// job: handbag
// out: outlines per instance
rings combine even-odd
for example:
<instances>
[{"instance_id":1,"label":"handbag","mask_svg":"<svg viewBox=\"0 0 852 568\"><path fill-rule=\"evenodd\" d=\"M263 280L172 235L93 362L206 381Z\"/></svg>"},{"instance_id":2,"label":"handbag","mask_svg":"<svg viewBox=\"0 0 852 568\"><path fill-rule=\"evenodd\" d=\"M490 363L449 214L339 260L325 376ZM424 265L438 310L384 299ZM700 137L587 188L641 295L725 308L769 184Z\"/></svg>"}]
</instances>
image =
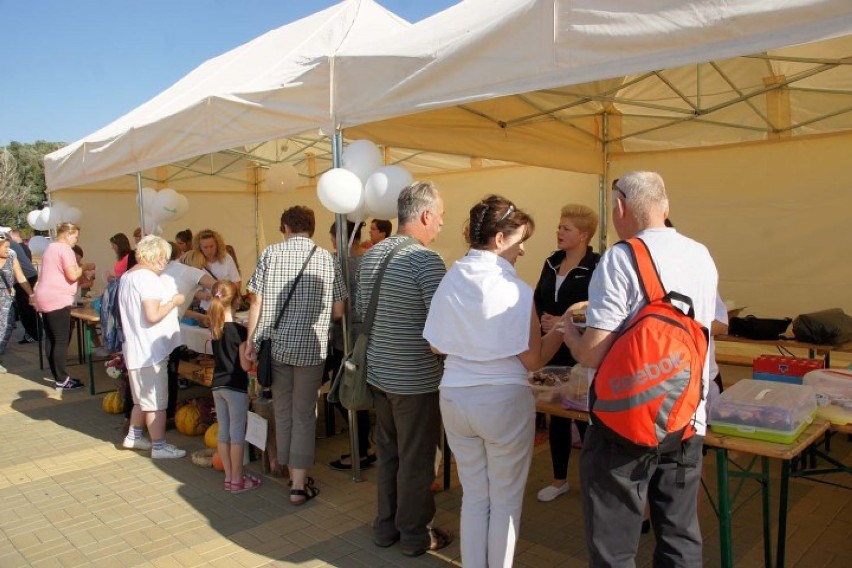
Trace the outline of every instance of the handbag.
<instances>
[{"instance_id":1,"label":"handbag","mask_svg":"<svg viewBox=\"0 0 852 568\"><path fill-rule=\"evenodd\" d=\"M264 338L260 343L257 359L257 382L264 388L269 388L272 383L272 368L273 364L272 351L272 342L271 338ZM292 297L294 291L305 270L308 263L316 250L318 246L314 245L303 264L289 291L284 303L272 329L273 333L279 327L285 311Z\"/></svg>"},{"instance_id":2,"label":"handbag","mask_svg":"<svg viewBox=\"0 0 852 568\"><path fill-rule=\"evenodd\" d=\"M735 336L756 340L777 340L786 330L792 321L791 318L776 319L770 318L759 318L753 315L748 315L744 317L731 317L729 323L729 334Z\"/></svg>"},{"instance_id":3,"label":"handbag","mask_svg":"<svg viewBox=\"0 0 852 568\"><path fill-rule=\"evenodd\" d=\"M352 411L367 410L373 406L373 396L367 383L367 349L372 326L384 273L392 257L403 248L413 243L416 240L410 237L399 243L390 251L380 267L371 297L369 306L360 332L350 353L344 357L327 397L329 402L342 404L346 409Z\"/></svg>"}]
</instances>

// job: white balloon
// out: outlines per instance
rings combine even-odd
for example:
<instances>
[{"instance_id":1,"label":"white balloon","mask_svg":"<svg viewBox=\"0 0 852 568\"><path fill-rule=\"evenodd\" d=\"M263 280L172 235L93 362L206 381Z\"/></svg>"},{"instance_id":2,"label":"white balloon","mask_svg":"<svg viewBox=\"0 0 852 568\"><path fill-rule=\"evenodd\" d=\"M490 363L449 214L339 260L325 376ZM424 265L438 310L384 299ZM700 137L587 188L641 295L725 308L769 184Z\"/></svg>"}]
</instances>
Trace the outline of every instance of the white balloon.
<instances>
[{"instance_id":1,"label":"white balloon","mask_svg":"<svg viewBox=\"0 0 852 568\"><path fill-rule=\"evenodd\" d=\"M41 211L39 216L39 220L40 228L37 230L41 230L45 231L53 228L51 224L51 207L44 207Z\"/></svg>"},{"instance_id":2,"label":"white balloon","mask_svg":"<svg viewBox=\"0 0 852 568\"><path fill-rule=\"evenodd\" d=\"M373 172L382 166L383 162L381 151L374 143L368 140L357 140L350 143L344 151L341 158L341 163L342 167L356 174L363 184Z\"/></svg>"},{"instance_id":3,"label":"white balloon","mask_svg":"<svg viewBox=\"0 0 852 568\"><path fill-rule=\"evenodd\" d=\"M30 238L28 244L29 248L33 255L40 256L43 254L51 240L47 237L39 235L37 235Z\"/></svg>"},{"instance_id":4,"label":"white balloon","mask_svg":"<svg viewBox=\"0 0 852 568\"><path fill-rule=\"evenodd\" d=\"M151 209L146 208L144 212L146 214L150 213L154 218L160 221L171 220L176 219L179 212L180 196L176 191L170 188L165 188L156 192Z\"/></svg>"},{"instance_id":5,"label":"white balloon","mask_svg":"<svg viewBox=\"0 0 852 568\"><path fill-rule=\"evenodd\" d=\"M368 179L364 190L366 207L372 212L372 216L381 219L392 219L398 217L397 204L399 195L403 189L412 183L413 178L408 171L400 166L393 165L379 168Z\"/></svg>"},{"instance_id":6,"label":"white balloon","mask_svg":"<svg viewBox=\"0 0 852 568\"><path fill-rule=\"evenodd\" d=\"M346 215L347 220L352 222L357 223L361 222L374 215L372 212L367 206L362 196L362 201L356 209ZM363 191L362 194L363 197Z\"/></svg>"},{"instance_id":7,"label":"white balloon","mask_svg":"<svg viewBox=\"0 0 852 568\"><path fill-rule=\"evenodd\" d=\"M340 168L336 168L327 171L319 179L317 190L318 197L323 206L335 213L342 214L347 214L356 210L362 201L363 189L360 179L351 171Z\"/></svg>"},{"instance_id":8,"label":"white balloon","mask_svg":"<svg viewBox=\"0 0 852 568\"><path fill-rule=\"evenodd\" d=\"M83 214L79 208L74 206L69 206L64 214L63 220L70 223L79 224L82 219Z\"/></svg>"},{"instance_id":9,"label":"white balloon","mask_svg":"<svg viewBox=\"0 0 852 568\"><path fill-rule=\"evenodd\" d=\"M295 189L300 184L300 177L298 172L292 164L284 163L274 164L267 170L265 180L266 187L272 192L277 193L285 193Z\"/></svg>"},{"instance_id":10,"label":"white balloon","mask_svg":"<svg viewBox=\"0 0 852 568\"><path fill-rule=\"evenodd\" d=\"M177 211L177 215L171 219L176 220L184 216L188 212L189 208L189 202L188 198L181 194L178 194Z\"/></svg>"},{"instance_id":11,"label":"white balloon","mask_svg":"<svg viewBox=\"0 0 852 568\"><path fill-rule=\"evenodd\" d=\"M53 200L50 205L49 222L50 227L53 228L57 225L65 220L66 213L69 207L67 203L57 200Z\"/></svg>"},{"instance_id":12,"label":"white balloon","mask_svg":"<svg viewBox=\"0 0 852 568\"><path fill-rule=\"evenodd\" d=\"M157 191L149 187L143 187L141 191L142 195L140 204L140 198L138 192L136 198L137 206L143 208L145 212L147 212L153 209L156 197Z\"/></svg>"},{"instance_id":13,"label":"white balloon","mask_svg":"<svg viewBox=\"0 0 852 568\"><path fill-rule=\"evenodd\" d=\"M143 217L143 223L142 230L143 236L154 234L158 225L158 220L150 213L146 211Z\"/></svg>"},{"instance_id":14,"label":"white balloon","mask_svg":"<svg viewBox=\"0 0 852 568\"><path fill-rule=\"evenodd\" d=\"M34 229L39 230L45 230L40 228L41 226L40 220L41 210L33 210L27 214L27 221L30 226Z\"/></svg>"}]
</instances>

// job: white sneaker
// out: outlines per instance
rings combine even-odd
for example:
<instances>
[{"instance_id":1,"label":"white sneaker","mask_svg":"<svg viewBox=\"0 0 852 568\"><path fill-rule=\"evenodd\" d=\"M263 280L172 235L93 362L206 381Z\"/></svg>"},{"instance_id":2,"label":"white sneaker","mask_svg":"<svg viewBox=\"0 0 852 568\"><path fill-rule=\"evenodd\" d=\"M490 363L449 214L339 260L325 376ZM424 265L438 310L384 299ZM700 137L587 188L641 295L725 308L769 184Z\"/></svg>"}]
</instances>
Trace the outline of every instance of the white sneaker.
<instances>
[{"instance_id":1,"label":"white sneaker","mask_svg":"<svg viewBox=\"0 0 852 568\"><path fill-rule=\"evenodd\" d=\"M138 438L132 439L128 437L125 437L121 445L126 449L141 450L147 450L151 449L152 445L148 439L144 438Z\"/></svg>"},{"instance_id":2,"label":"white sneaker","mask_svg":"<svg viewBox=\"0 0 852 568\"><path fill-rule=\"evenodd\" d=\"M549 485L542 489L537 494L537 499L541 502L548 502L552 501L563 494L568 493L570 486L567 480L562 486L558 487L551 485Z\"/></svg>"},{"instance_id":3,"label":"white sneaker","mask_svg":"<svg viewBox=\"0 0 852 568\"><path fill-rule=\"evenodd\" d=\"M166 443L162 449L152 449L151 457L154 459L170 459L181 458L186 455L186 451L178 448L173 445Z\"/></svg>"}]
</instances>

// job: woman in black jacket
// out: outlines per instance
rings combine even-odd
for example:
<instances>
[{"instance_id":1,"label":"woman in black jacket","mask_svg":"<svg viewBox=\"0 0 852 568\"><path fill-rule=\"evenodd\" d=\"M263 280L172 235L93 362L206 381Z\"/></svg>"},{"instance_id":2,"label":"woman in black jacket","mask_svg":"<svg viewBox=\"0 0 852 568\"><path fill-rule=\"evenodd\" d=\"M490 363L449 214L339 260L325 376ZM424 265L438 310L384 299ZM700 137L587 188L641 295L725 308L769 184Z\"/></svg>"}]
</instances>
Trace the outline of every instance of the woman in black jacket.
<instances>
[{"instance_id":1,"label":"woman in black jacket","mask_svg":"<svg viewBox=\"0 0 852 568\"><path fill-rule=\"evenodd\" d=\"M601 256L593 251L589 244L597 229L599 216L591 209L582 205L570 204L563 207L557 232L557 250L546 259L534 293L535 306L542 324L542 333L546 333L555 325L570 305L588 300L588 288L592 273ZM537 493L538 501L548 502L569 491L567 472L572 442L571 432L573 420L555 416L550 416L549 440L554 474L554 481ZM577 364L564 344L548 365L568 366ZM578 421L577 425L582 439L587 423Z\"/></svg>"}]
</instances>

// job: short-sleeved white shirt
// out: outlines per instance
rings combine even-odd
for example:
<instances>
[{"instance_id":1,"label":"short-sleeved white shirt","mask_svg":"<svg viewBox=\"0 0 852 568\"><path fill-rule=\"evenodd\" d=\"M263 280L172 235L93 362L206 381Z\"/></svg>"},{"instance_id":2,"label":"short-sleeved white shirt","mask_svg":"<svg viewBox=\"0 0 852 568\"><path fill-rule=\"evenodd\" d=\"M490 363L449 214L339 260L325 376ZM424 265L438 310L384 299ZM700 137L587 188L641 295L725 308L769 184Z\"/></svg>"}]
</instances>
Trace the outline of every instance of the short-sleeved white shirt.
<instances>
[{"instance_id":1,"label":"short-sleeved white shirt","mask_svg":"<svg viewBox=\"0 0 852 568\"><path fill-rule=\"evenodd\" d=\"M174 309L161 320L153 324L148 322L144 315L143 300L154 299L164 303L174 295L165 295L162 283L158 275L147 269L130 270L122 276L119 291L119 306L124 337L123 350L125 362L128 369L138 369L151 366L165 359L182 342L176 309Z\"/></svg>"},{"instance_id":2,"label":"short-sleeved white shirt","mask_svg":"<svg viewBox=\"0 0 852 568\"><path fill-rule=\"evenodd\" d=\"M177 261L170 261L159 277L162 283L164 290L164 296L167 300L179 293L185 296L184 303L178 306L178 320L183 316L191 304L199 282L204 275L206 271L191 266L185 265Z\"/></svg>"},{"instance_id":3,"label":"short-sleeved white shirt","mask_svg":"<svg viewBox=\"0 0 852 568\"><path fill-rule=\"evenodd\" d=\"M695 311L695 319L709 330L715 315L718 276L714 261L705 246L668 228L642 230L637 236L647 244L666 291L676 291L691 298ZM644 296L626 244L615 246L604 253L592 277L589 289L589 306L586 314L587 326L618 333L638 312L645 304ZM706 427L706 410L704 402L709 384L709 365L705 362L703 371L704 397L696 412L696 430L699 435L704 435Z\"/></svg>"},{"instance_id":4,"label":"short-sleeved white shirt","mask_svg":"<svg viewBox=\"0 0 852 568\"><path fill-rule=\"evenodd\" d=\"M719 374L719 367L716 361L715 354L715 342L713 337L711 334L708 347L709 369L709 376L711 380ZM717 293L715 309L714 321L718 321L726 325L729 323L726 305Z\"/></svg>"},{"instance_id":5,"label":"short-sleeved white shirt","mask_svg":"<svg viewBox=\"0 0 852 568\"><path fill-rule=\"evenodd\" d=\"M227 280L233 282L237 282L241 281L241 277L234 261L230 254L226 254L223 261L216 261L207 263L207 268L216 280ZM202 309L207 310L210 304L209 300L203 300L199 303Z\"/></svg>"}]
</instances>

